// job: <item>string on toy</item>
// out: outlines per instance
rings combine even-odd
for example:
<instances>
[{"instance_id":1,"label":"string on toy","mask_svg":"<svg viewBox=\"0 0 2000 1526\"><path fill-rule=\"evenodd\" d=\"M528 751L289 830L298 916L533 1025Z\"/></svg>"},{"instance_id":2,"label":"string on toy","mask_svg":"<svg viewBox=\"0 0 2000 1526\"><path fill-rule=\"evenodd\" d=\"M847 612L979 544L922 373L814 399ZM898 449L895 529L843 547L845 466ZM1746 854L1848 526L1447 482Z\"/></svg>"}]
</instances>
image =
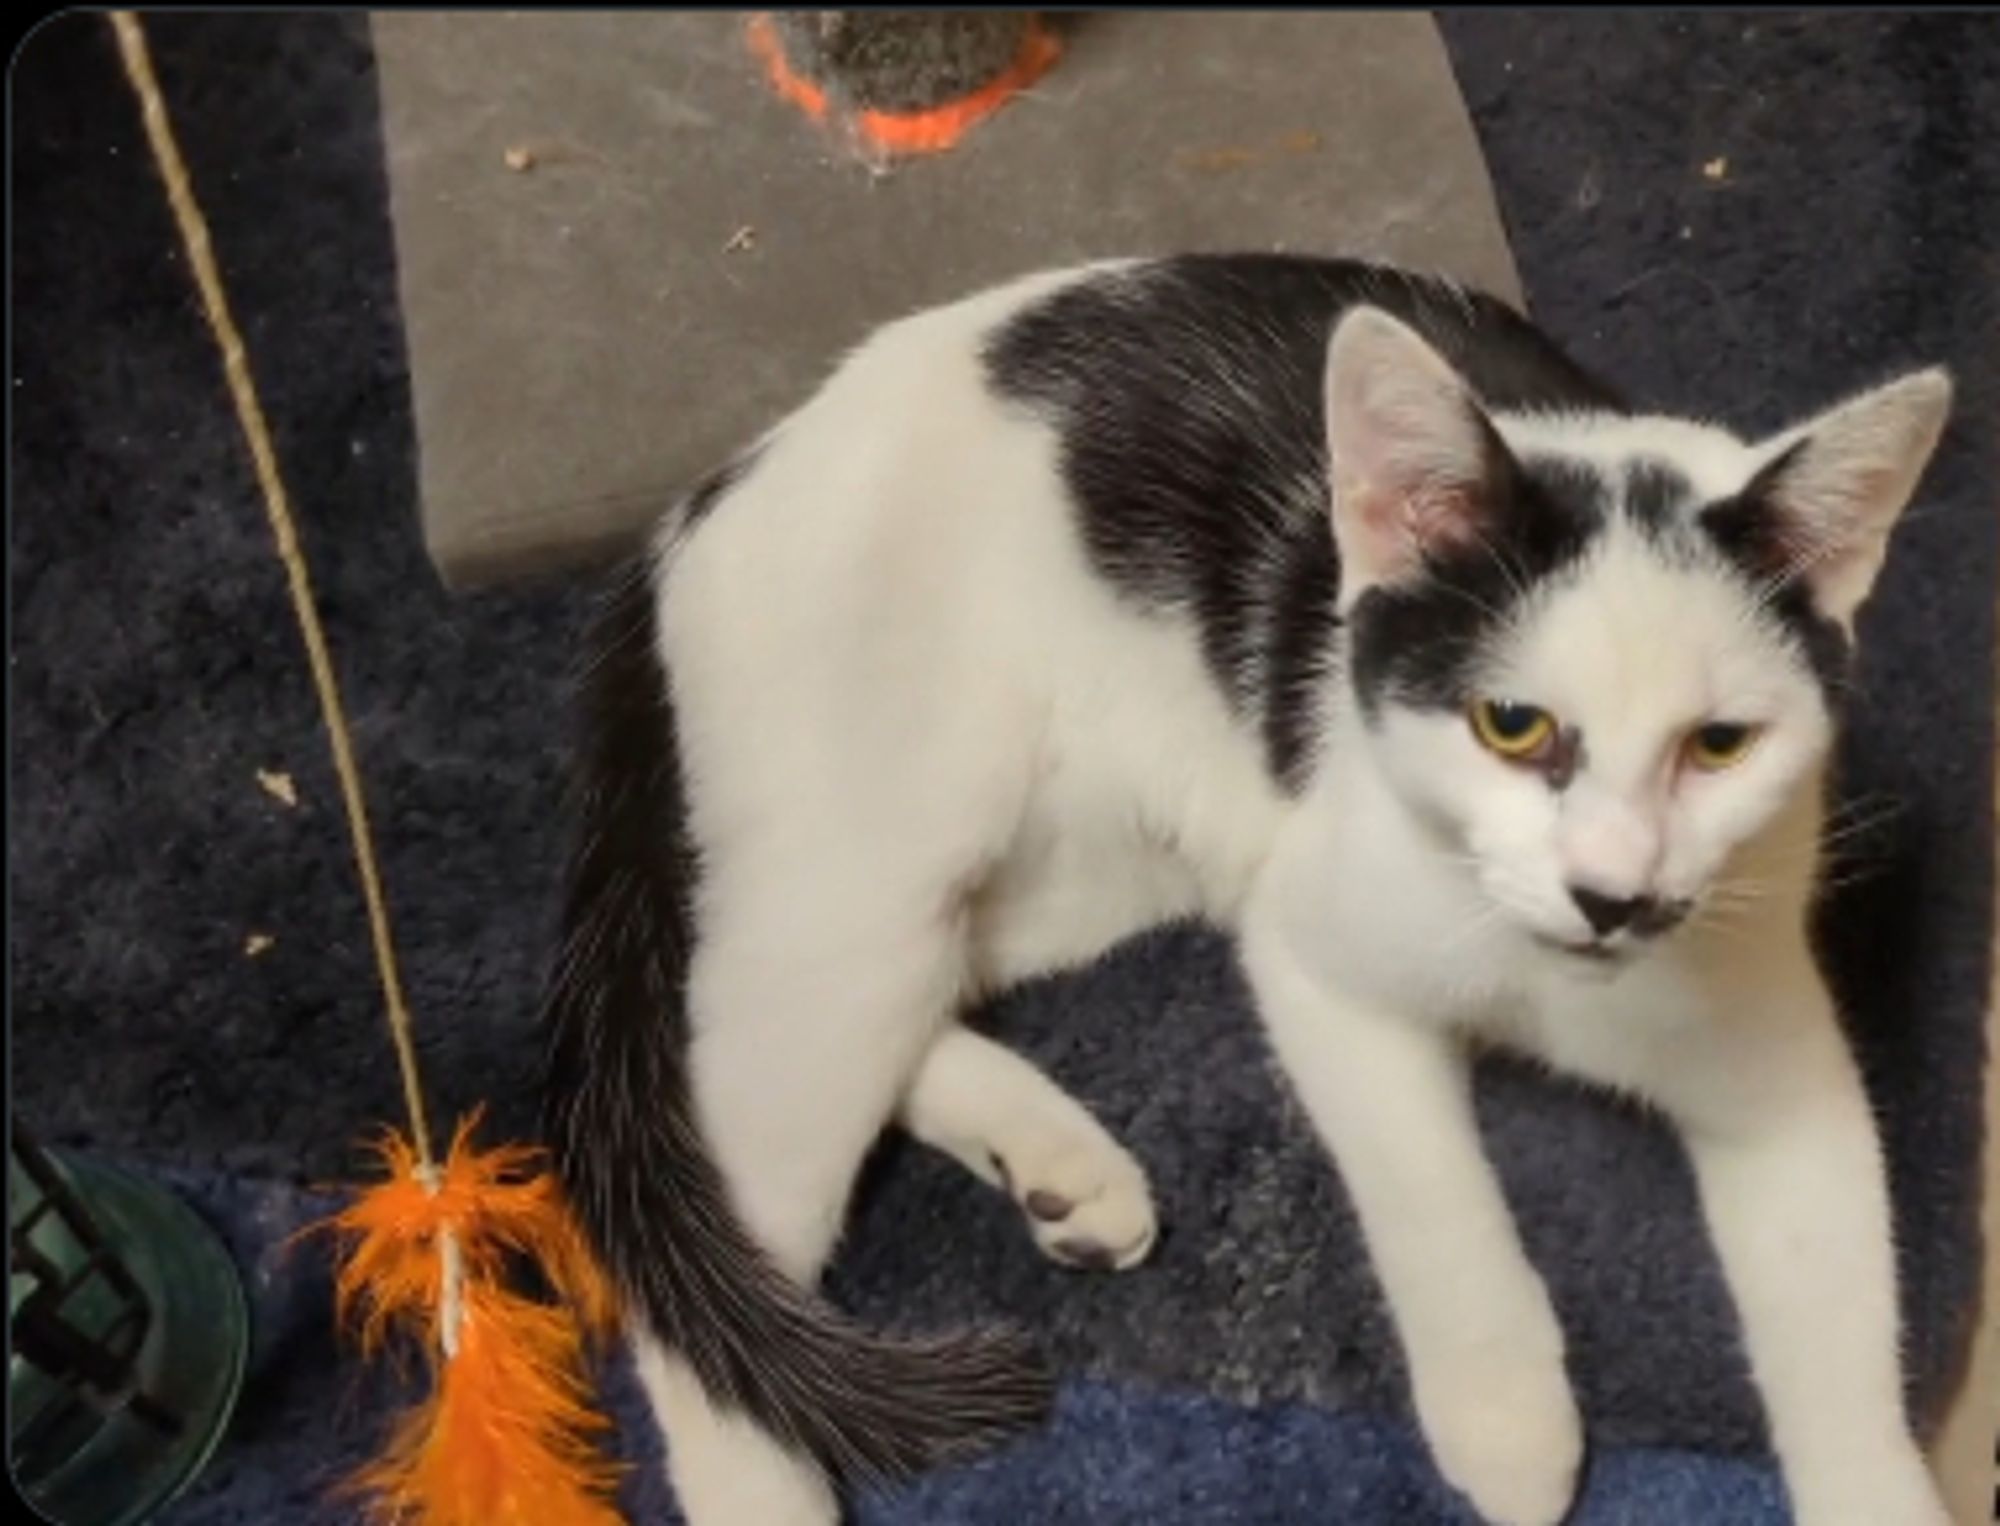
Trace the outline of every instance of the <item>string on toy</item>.
<instances>
[{"instance_id":1,"label":"string on toy","mask_svg":"<svg viewBox=\"0 0 2000 1526\"><path fill-rule=\"evenodd\" d=\"M403 1090L412 1141L420 1168L435 1171L424 1091L370 823L351 736L291 506L240 333L229 307L208 229L167 114L143 29L135 13L117 10L112 17L125 69L141 104L143 121L214 337L222 353L226 381L252 460L305 648L341 794L367 914L370 936Z\"/></svg>"}]
</instances>

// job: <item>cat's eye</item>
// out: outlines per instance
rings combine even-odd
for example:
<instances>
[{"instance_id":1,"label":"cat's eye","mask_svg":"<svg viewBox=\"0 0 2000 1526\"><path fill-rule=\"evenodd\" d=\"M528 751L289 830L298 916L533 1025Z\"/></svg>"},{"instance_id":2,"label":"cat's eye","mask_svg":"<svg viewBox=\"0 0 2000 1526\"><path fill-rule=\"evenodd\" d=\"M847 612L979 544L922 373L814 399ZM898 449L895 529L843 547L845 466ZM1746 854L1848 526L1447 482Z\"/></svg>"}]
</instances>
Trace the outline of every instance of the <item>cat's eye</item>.
<instances>
[{"instance_id":1,"label":"cat's eye","mask_svg":"<svg viewBox=\"0 0 2000 1526\"><path fill-rule=\"evenodd\" d=\"M1693 766L1706 771L1716 771L1730 767L1739 762L1751 751L1758 737L1758 729L1746 724L1722 722L1713 722L1696 729L1687 740L1687 755Z\"/></svg>"},{"instance_id":2,"label":"cat's eye","mask_svg":"<svg viewBox=\"0 0 2000 1526\"><path fill-rule=\"evenodd\" d=\"M1555 719L1549 712L1535 706L1500 700L1485 699L1474 702L1469 715L1476 738L1491 751L1511 761L1532 762L1543 754L1553 742L1556 731Z\"/></svg>"}]
</instances>

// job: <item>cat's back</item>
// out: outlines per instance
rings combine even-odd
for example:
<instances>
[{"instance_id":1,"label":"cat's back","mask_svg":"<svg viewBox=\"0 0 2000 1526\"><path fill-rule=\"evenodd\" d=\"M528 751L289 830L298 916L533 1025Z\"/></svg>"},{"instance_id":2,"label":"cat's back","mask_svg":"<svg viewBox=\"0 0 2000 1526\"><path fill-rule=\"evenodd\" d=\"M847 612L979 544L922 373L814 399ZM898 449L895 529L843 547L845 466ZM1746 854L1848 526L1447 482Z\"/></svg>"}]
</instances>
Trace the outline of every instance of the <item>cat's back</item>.
<instances>
[{"instance_id":1,"label":"cat's back","mask_svg":"<svg viewBox=\"0 0 2000 1526\"><path fill-rule=\"evenodd\" d=\"M1328 341L1341 315L1357 305L1376 306L1412 327L1468 378L1490 411L1617 408L1618 400L1515 309L1489 295L1437 276L1357 260L1268 254L1193 254L1090 270L1039 294L997 325L984 351L990 383L999 394L1100 433L1108 447L1124 440L1163 444L1167 435L1199 442L1235 434L1318 443L1323 412L1321 396Z\"/></svg>"},{"instance_id":2,"label":"cat's back","mask_svg":"<svg viewBox=\"0 0 2000 1526\"><path fill-rule=\"evenodd\" d=\"M993 387L985 356L995 334L1054 295L1126 269L1121 261L1033 274L882 325L847 353L803 403L701 484L668 516L658 540L664 613L670 625L718 625L746 633L773 622L793 630L824 621L832 641L851 631L861 610L873 609L875 625L895 611L904 624L926 619L938 599L962 612L1015 570L1055 555L1065 514L1053 443L1046 427L1007 402ZM732 610L725 622L709 606Z\"/></svg>"},{"instance_id":3,"label":"cat's back","mask_svg":"<svg viewBox=\"0 0 2000 1526\"><path fill-rule=\"evenodd\" d=\"M1507 304L1444 279L1353 260L1258 254L1202 254L1108 261L1034 273L882 325L845 356L811 397L720 475L730 492L698 491L677 530L698 526L727 498L754 497L801 506L859 488L857 508L895 500L891 477L936 491L931 477L962 468L955 499L978 495L969 479L1002 452L1020 453L1022 423L1040 425L1094 550L1110 552L1107 537L1139 541L1190 515L1251 514L1321 491L1325 474L1322 386L1327 343L1342 312L1362 303L1378 306L1412 325L1469 378L1491 410L1617 407L1617 400ZM754 477L764 479L756 495L741 493Z\"/></svg>"}]
</instances>

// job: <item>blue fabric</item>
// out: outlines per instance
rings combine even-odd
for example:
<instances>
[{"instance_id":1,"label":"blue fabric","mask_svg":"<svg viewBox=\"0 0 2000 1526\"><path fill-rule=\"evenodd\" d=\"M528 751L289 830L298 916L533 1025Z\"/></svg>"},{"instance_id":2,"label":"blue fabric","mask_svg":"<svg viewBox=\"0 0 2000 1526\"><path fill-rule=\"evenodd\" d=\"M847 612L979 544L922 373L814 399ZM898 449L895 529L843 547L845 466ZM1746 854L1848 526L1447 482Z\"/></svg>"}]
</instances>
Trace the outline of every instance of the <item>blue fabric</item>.
<instances>
[{"instance_id":1,"label":"blue fabric","mask_svg":"<svg viewBox=\"0 0 2000 1526\"><path fill-rule=\"evenodd\" d=\"M1478 1520L1437 1477L1418 1439L1400 1423L1297 1405L1252 1409L1198 1396L1148 1394L1119 1386L1080 1383L1065 1390L1052 1429L979 1465L934 1477L889 1498L864 1501L859 1526L1011 1526L1032 1521L1038 1526L1362 1526L1478 1526ZM1683 1452L1619 1449L1595 1458L1573 1526L1759 1526L1790 1520L1781 1485L1766 1465Z\"/></svg>"},{"instance_id":2,"label":"blue fabric","mask_svg":"<svg viewBox=\"0 0 2000 1526\"><path fill-rule=\"evenodd\" d=\"M1100 1381L1077 1381L1064 1387L1053 1422L1043 1431L975 1463L858 1500L853 1526L1435 1526L1479 1526L1437 1475L1412 1428L1386 1416L1299 1404L1248 1406L1202 1395ZM244 1397L229 1441L191 1494L160 1520L162 1526L353 1526L360 1515L331 1492L339 1479L377 1446L399 1401L386 1368L368 1368L333 1339L328 1245L295 1232L334 1209L336 1200L285 1185L203 1173L160 1173L218 1230L243 1269L252 1307L254 1343ZM1768 1463L1674 1450L1606 1448L1594 1453L1574 1526L1780 1526L1790 1518L1776 1472ZM619 1427L618 1451L633 1463L621 1496L633 1526L678 1524L664 1475L662 1446L628 1362L620 1359L604 1375L603 1397Z\"/></svg>"}]
</instances>

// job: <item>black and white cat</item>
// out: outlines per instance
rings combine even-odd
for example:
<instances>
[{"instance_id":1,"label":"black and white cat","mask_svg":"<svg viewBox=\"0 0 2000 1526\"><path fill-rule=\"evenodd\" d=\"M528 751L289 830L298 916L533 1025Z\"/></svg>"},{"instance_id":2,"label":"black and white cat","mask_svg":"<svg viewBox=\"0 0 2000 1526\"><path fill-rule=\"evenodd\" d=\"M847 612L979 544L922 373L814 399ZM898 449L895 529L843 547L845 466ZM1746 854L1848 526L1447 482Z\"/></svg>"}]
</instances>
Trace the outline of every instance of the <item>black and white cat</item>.
<instances>
[{"instance_id":1,"label":"black and white cat","mask_svg":"<svg viewBox=\"0 0 2000 1526\"><path fill-rule=\"evenodd\" d=\"M1853 623L1949 411L1944 372L1908 374L1768 440L1632 410L1505 305L1436 280L1343 261L1210 256L1103 264L1030 278L882 328L807 403L679 506L610 610L587 684L579 843L551 1009L550 1136L575 1209L628 1298L640 1368L693 1526L825 1526L843 1480L899 1475L1036 1422L1048 1382L1017 1338L987 1331L902 1341L856 1328L813 1293L864 1153L891 1119L1014 1197L1048 1255L1108 1269L1141 1261L1155 1230L1141 1167L1043 1073L955 1019L982 992L1087 959L1146 925L1194 913L1233 929L1275 1053L1347 1183L1408 1360L1416 1410L1439 1468L1495 1524L1553 1526L1572 1501L1584 1441L1551 1302L1522 1249L1474 1127L1465 1044L1492 1041L1658 1106L1684 1134L1801 1526L1945 1526L1902 1406L1889 1208L1871 1112L1807 942L1827 759Z\"/></svg>"}]
</instances>

